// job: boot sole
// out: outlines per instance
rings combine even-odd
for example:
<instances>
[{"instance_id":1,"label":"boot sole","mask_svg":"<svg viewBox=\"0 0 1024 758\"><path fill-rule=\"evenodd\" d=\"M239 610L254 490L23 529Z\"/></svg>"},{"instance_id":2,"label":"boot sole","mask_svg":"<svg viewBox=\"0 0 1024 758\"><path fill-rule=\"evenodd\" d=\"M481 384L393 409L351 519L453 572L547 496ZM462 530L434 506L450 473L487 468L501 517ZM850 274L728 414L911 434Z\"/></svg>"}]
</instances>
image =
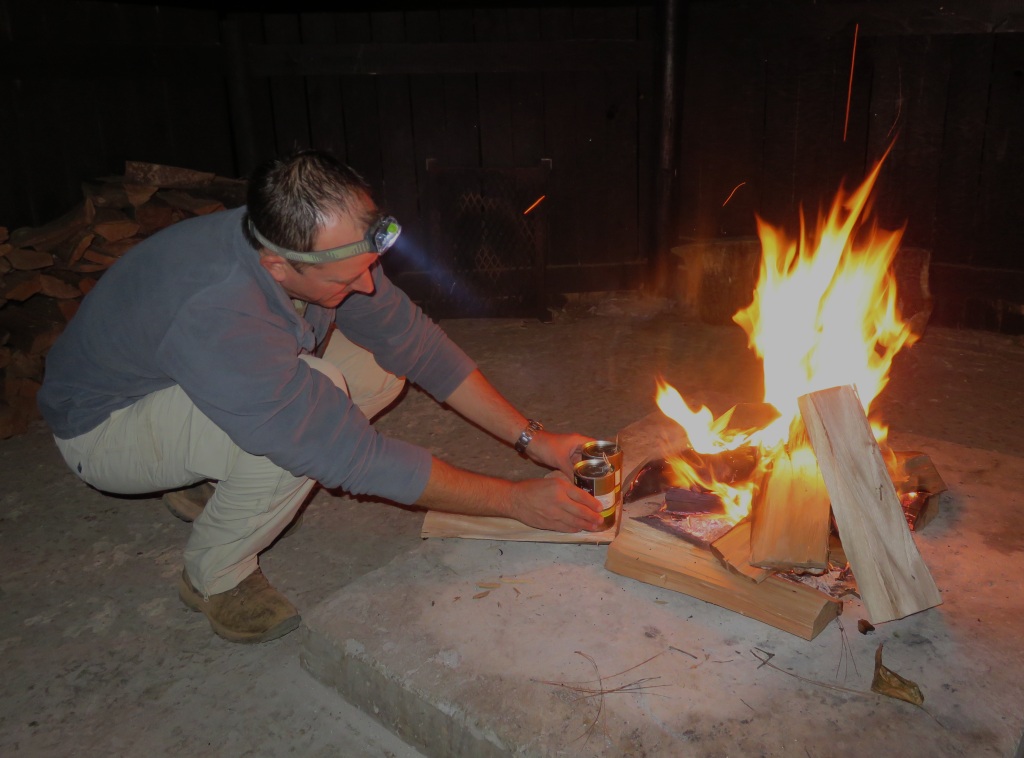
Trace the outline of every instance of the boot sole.
<instances>
[{"instance_id":1,"label":"boot sole","mask_svg":"<svg viewBox=\"0 0 1024 758\"><path fill-rule=\"evenodd\" d=\"M206 614L203 607L203 598L197 591L186 583L184 577L179 577L179 597L183 604L191 610L205 615L213 630L218 636L232 642L247 644L255 644L275 640L295 630L299 625L301 618L298 614L288 618L262 633L241 633L230 629L217 622Z\"/></svg>"}]
</instances>

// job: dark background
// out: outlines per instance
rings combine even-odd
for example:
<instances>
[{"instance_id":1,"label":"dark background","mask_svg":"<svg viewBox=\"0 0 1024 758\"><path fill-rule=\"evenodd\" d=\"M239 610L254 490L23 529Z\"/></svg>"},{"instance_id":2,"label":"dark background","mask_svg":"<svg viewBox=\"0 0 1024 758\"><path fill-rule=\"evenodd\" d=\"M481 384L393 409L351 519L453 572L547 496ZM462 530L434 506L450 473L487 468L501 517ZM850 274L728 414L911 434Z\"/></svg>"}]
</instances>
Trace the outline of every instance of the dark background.
<instances>
[{"instance_id":1,"label":"dark background","mask_svg":"<svg viewBox=\"0 0 1024 758\"><path fill-rule=\"evenodd\" d=\"M435 246L457 212L438 186L439 169L470 169L475 225L497 226L540 252L533 274L549 299L568 292L644 289L666 293L677 261L670 248L695 240L738 238L756 234L755 215L795 232L801 205L812 219L843 184L856 185L891 144L877 189L876 215L883 228L905 227L904 244L930 250L935 323L1024 332L1024 213L1024 2L735 2L559 3L556 8L520 3L481 7L469 3L356 5L341 13L333 3L180 2L164 4L61 0L0 0L0 223L10 228L46 223L82 200L82 181L123 173L125 160L154 162L243 178L258 160L300 145L329 148L364 174L405 228L400 248L385 259L392 275L417 299L441 313L437 269L463 271L475 264ZM544 197L525 228L514 219L532 195ZM497 177L508 196L492 206L487 177Z\"/></svg>"}]
</instances>

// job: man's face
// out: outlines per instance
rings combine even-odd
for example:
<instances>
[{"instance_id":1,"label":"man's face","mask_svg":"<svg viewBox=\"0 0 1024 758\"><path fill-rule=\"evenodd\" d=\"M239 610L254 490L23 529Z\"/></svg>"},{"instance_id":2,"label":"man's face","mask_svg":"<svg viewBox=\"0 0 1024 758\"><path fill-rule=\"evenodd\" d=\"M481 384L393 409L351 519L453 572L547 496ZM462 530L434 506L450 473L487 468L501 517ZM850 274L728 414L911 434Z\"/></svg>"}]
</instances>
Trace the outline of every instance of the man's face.
<instances>
[{"instance_id":1,"label":"man's face","mask_svg":"<svg viewBox=\"0 0 1024 758\"><path fill-rule=\"evenodd\" d=\"M261 258L265 267L291 297L330 308L337 307L352 292L371 294L375 291L371 273L372 266L378 262L379 255L375 253L364 253L346 259L308 266L300 272L281 257L274 255L265 255ZM368 211L336 217L316 236L313 251L319 251L361 241L366 234L367 225L362 219L372 217L372 204L365 198L362 205Z\"/></svg>"}]
</instances>

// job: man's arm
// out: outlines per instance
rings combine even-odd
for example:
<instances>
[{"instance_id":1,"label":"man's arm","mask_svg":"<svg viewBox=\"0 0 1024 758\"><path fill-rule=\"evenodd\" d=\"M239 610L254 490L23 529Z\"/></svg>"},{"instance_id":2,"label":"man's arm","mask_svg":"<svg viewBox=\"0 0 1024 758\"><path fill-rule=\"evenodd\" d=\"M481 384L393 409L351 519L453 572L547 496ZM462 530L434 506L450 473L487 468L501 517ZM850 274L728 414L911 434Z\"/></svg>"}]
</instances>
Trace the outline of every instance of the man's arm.
<instances>
[{"instance_id":1,"label":"man's arm","mask_svg":"<svg viewBox=\"0 0 1024 758\"><path fill-rule=\"evenodd\" d=\"M446 403L460 414L496 437L512 445L526 427L528 419L506 400L477 368L449 396ZM541 431L536 433L526 449L527 456L541 465L560 470L571 478L574 461L579 459L580 449L590 438L576 434L557 434Z\"/></svg>"},{"instance_id":2,"label":"man's arm","mask_svg":"<svg viewBox=\"0 0 1024 758\"><path fill-rule=\"evenodd\" d=\"M575 486L571 481L573 460L578 459L581 445L590 439L578 434L554 434L541 431L536 434L526 450L530 458L543 465L560 470L571 478L549 477L514 482L472 473L452 466L434 458L428 483L417 504L433 509L470 515L506 516L537 528L568 532L585 530L596 531L604 528L600 514L601 504L593 495ZM498 438L512 444L527 425L527 419L506 400L478 370L474 370L446 400L447 404L466 418Z\"/></svg>"},{"instance_id":3,"label":"man's arm","mask_svg":"<svg viewBox=\"0 0 1024 758\"><path fill-rule=\"evenodd\" d=\"M564 532L597 531L605 528L600 512L602 506L598 500L563 477L550 477L513 482L470 472L452 466L434 457L428 483L416 504L429 509L469 515L510 517L535 528Z\"/></svg>"}]
</instances>

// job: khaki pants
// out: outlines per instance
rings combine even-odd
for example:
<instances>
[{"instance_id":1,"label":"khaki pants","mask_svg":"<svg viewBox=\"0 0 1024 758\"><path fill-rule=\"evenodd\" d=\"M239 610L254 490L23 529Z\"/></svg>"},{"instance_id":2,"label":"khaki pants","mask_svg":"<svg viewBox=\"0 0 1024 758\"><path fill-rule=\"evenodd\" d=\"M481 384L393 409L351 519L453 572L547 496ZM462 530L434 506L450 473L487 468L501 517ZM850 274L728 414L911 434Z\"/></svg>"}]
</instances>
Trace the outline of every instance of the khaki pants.
<instances>
[{"instance_id":1,"label":"khaki pants","mask_svg":"<svg viewBox=\"0 0 1024 758\"><path fill-rule=\"evenodd\" d=\"M100 490L120 494L143 494L187 486L207 480L217 480L216 492L194 523L184 554L185 567L194 586L206 596L230 590L257 569L257 556L288 526L316 483L307 477L296 477L264 457L249 454L236 445L193 404L181 388L175 386L156 392L113 414L97 428L72 440L55 440L67 463L80 478ZM401 392L405 380L383 371L370 354L334 331L323 357L301 356L310 366L329 377L371 419L391 404Z\"/></svg>"}]
</instances>

